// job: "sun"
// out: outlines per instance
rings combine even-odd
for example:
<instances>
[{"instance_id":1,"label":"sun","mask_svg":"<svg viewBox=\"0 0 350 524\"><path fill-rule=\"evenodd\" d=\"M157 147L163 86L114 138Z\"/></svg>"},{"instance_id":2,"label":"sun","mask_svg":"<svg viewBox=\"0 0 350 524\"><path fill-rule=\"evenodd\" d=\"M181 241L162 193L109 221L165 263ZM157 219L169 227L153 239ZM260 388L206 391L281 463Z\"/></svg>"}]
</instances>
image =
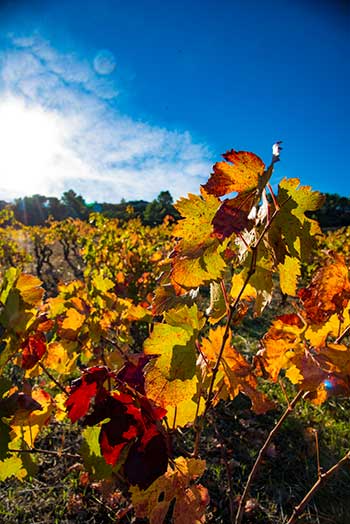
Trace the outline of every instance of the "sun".
<instances>
[{"instance_id":1,"label":"sun","mask_svg":"<svg viewBox=\"0 0 350 524\"><path fill-rule=\"evenodd\" d=\"M25 195L44 194L54 182L53 177L65 149L65 144L67 137L67 130L61 116L38 105L30 105L23 100L12 96L0 99L0 188L2 198L12 198Z\"/></svg>"}]
</instances>

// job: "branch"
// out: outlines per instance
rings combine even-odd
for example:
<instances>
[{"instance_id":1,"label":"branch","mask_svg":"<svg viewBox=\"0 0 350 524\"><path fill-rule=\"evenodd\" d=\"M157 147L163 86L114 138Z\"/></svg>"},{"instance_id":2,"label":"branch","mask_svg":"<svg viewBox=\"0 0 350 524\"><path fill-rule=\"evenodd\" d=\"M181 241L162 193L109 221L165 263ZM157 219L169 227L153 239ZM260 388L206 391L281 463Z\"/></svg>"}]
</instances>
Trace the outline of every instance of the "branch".
<instances>
[{"instance_id":1,"label":"branch","mask_svg":"<svg viewBox=\"0 0 350 524\"><path fill-rule=\"evenodd\" d=\"M279 430L285 420L288 416L293 410L295 406L302 397L304 395L304 391L300 390L299 391L294 398L289 404L284 412L274 427L269 434L265 442L262 447L261 447L257 458L250 473L243 493L240 500L238 511L236 517L235 524L241 524L244 512L245 503L249 495L250 489L253 482L255 478L260 466L263 458L271 442L274 437Z\"/></svg>"},{"instance_id":2,"label":"branch","mask_svg":"<svg viewBox=\"0 0 350 524\"><path fill-rule=\"evenodd\" d=\"M346 462L350 460L350 451L348 451L343 458L338 461L334 466L329 469L324 473L321 473L318 479L311 488L300 503L295 507L291 516L287 523L288 524L294 524L298 519L305 507L321 486L343 466Z\"/></svg>"},{"instance_id":3,"label":"branch","mask_svg":"<svg viewBox=\"0 0 350 524\"><path fill-rule=\"evenodd\" d=\"M197 458L199 447L200 437L203 427L204 421L208 411L212 404L213 396L213 392L215 381L223 354L224 350L229 334L230 325L237 307L243 294L245 289L248 284L250 279L255 273L258 248L265 235L268 231L273 221L280 211L283 206L287 203L290 198L289 196L274 212L263 229L260 235L251 249L252 255L250 264L246 278L239 293L232 304L229 309L222 341L218 356L213 370L208 392L206 403L200 426L197 428L193 456Z\"/></svg>"},{"instance_id":4,"label":"branch","mask_svg":"<svg viewBox=\"0 0 350 524\"><path fill-rule=\"evenodd\" d=\"M29 449L9 449L7 450L11 453L34 453L52 455L60 457L64 456L64 457L76 459L76 460L81 459L81 456L77 454L73 454L64 452L64 450L60 451L49 450L45 450L37 448L31 448Z\"/></svg>"},{"instance_id":5,"label":"branch","mask_svg":"<svg viewBox=\"0 0 350 524\"><path fill-rule=\"evenodd\" d=\"M55 384L65 395L69 396L69 394L67 390L64 387L47 369L40 361L38 363L41 368L45 373Z\"/></svg>"},{"instance_id":6,"label":"branch","mask_svg":"<svg viewBox=\"0 0 350 524\"><path fill-rule=\"evenodd\" d=\"M344 338L350 333L350 325L348 325L337 338L334 343L337 344L339 344L343 339Z\"/></svg>"}]
</instances>

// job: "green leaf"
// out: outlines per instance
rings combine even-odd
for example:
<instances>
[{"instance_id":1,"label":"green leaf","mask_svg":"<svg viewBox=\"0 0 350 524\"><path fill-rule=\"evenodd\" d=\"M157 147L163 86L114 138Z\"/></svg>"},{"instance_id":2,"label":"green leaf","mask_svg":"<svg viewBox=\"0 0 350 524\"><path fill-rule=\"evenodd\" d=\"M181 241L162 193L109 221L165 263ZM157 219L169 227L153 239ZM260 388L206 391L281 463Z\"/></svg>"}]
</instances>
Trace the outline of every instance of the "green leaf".
<instances>
[{"instance_id":1,"label":"green leaf","mask_svg":"<svg viewBox=\"0 0 350 524\"><path fill-rule=\"evenodd\" d=\"M21 481L27 474L26 470L23 468L23 464L22 459L15 454L12 454L12 456L0 462L0 481L3 481L13 476L17 477Z\"/></svg>"},{"instance_id":2,"label":"green leaf","mask_svg":"<svg viewBox=\"0 0 350 524\"><path fill-rule=\"evenodd\" d=\"M83 441L80 450L80 452L83 458L85 467L91 476L96 480L101 480L110 478L112 476L113 468L111 465L107 464L100 451L99 435L101 430L101 426L92 426L86 428L82 431Z\"/></svg>"},{"instance_id":3,"label":"green leaf","mask_svg":"<svg viewBox=\"0 0 350 524\"><path fill-rule=\"evenodd\" d=\"M295 178L293 179L283 179L279 186L278 197L278 202L281 208L275 219L272 223L268 233L268 241L273 251L276 263L284 265L286 256L294 257L301 261L308 261L311 253L316 245L316 236L322 234L317 222L309 218L304 214L308 211L314 211L321 207L325 197L318 192L313 192L309 186L300 186L300 181Z\"/></svg>"},{"instance_id":4,"label":"green leaf","mask_svg":"<svg viewBox=\"0 0 350 524\"><path fill-rule=\"evenodd\" d=\"M2 286L2 290L0 296L0 300L2 304L5 304L7 298L10 291L13 287L16 280L17 279L20 272L19 269L15 269L13 266L6 271L4 278L4 281Z\"/></svg>"}]
</instances>

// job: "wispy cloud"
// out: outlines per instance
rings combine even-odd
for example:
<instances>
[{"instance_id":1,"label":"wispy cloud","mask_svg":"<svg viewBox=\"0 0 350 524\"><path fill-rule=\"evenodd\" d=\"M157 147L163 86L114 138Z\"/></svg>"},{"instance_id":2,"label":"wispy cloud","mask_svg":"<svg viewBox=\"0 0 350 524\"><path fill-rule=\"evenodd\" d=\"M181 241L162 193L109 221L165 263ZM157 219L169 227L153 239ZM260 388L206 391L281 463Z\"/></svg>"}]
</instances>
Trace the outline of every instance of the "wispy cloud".
<instances>
[{"instance_id":1,"label":"wispy cloud","mask_svg":"<svg viewBox=\"0 0 350 524\"><path fill-rule=\"evenodd\" d=\"M102 60L88 61L73 53L60 53L38 35L25 38L10 37L8 49L0 56L0 138L6 153L0 156L0 198L11 198L25 194L39 193L58 196L64 191L72 187L89 201L118 201L122 198L131 199L153 199L161 190L168 189L175 198L188 192L197 192L200 183L204 181L210 167L210 153L205 145L195 143L189 133L170 130L134 120L122 112L118 105L117 67L114 73L115 64L112 56L104 54Z\"/></svg>"}]
</instances>

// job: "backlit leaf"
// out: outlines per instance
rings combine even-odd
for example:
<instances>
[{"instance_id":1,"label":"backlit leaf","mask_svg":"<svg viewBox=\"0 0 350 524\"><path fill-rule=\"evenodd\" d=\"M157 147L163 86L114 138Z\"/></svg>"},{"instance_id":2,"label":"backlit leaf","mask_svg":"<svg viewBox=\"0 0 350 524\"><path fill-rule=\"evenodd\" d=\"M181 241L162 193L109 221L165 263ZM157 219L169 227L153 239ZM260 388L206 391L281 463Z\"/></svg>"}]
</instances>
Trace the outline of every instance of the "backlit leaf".
<instances>
[{"instance_id":1,"label":"backlit leaf","mask_svg":"<svg viewBox=\"0 0 350 524\"><path fill-rule=\"evenodd\" d=\"M263 173L265 169L265 164L258 156L253 153L242 151L231 150L223 155L226 161L215 163L214 170L209 180L203 187L209 193L219 197L234 192L245 192L257 188L259 178Z\"/></svg>"},{"instance_id":2,"label":"backlit leaf","mask_svg":"<svg viewBox=\"0 0 350 524\"><path fill-rule=\"evenodd\" d=\"M38 278L32 275L23 273L20 274L16 283L16 287L19 291L24 302L33 305L38 305L41 303L44 291L41 287L42 283Z\"/></svg>"},{"instance_id":3,"label":"backlit leaf","mask_svg":"<svg viewBox=\"0 0 350 524\"><path fill-rule=\"evenodd\" d=\"M22 349L22 368L26 370L30 369L42 358L46 351L46 341L44 335L41 333L37 333L29 336L24 343Z\"/></svg>"},{"instance_id":4,"label":"backlit leaf","mask_svg":"<svg viewBox=\"0 0 350 524\"><path fill-rule=\"evenodd\" d=\"M16 454L12 454L11 456L3 461L0 461L0 481L4 481L9 478L13 476L22 481L27 474L26 470L23 467L23 463L21 458Z\"/></svg>"},{"instance_id":5,"label":"backlit leaf","mask_svg":"<svg viewBox=\"0 0 350 524\"><path fill-rule=\"evenodd\" d=\"M40 404L41 408L40 410L35 410L29 413L17 412L10 423L13 433L17 438L22 437L24 441L29 447L33 446L35 440L43 427L47 425L49 422L54 409L54 403L52 398L49 393L42 389L35 389L32 393L33 400Z\"/></svg>"},{"instance_id":6,"label":"backlit leaf","mask_svg":"<svg viewBox=\"0 0 350 524\"><path fill-rule=\"evenodd\" d=\"M250 398L252 402L252 409L257 413L264 413L274 406L262 393L257 390L258 383L250 365L245 359L243 355L236 350L230 343L232 336L230 331L222 355L219 368L223 374L223 380L228 394L232 400L241 392ZM221 349L225 329L222 325L210 331L208 337L201 341L201 352L211 370L216 363ZM220 383L217 386L220 390L222 386Z\"/></svg>"},{"instance_id":7,"label":"backlit leaf","mask_svg":"<svg viewBox=\"0 0 350 524\"><path fill-rule=\"evenodd\" d=\"M85 320L85 315L83 315L73 308L69 308L66 313L66 315L62 324L62 329L67 330L76 331L81 327Z\"/></svg>"},{"instance_id":8,"label":"backlit leaf","mask_svg":"<svg viewBox=\"0 0 350 524\"><path fill-rule=\"evenodd\" d=\"M327 264L319 269L314 276L309 286L299 291L299 296L305 309L307 317L315 324L320 324L326 322L332 314L336 313L342 316L343 311L349 302L350 296L350 290L349 273L343 257L340 255L334 255L333 259Z\"/></svg>"},{"instance_id":9,"label":"backlit leaf","mask_svg":"<svg viewBox=\"0 0 350 524\"><path fill-rule=\"evenodd\" d=\"M137 517L149 519L150 524L164 524L165 518L169 510L171 503L175 500L172 515L172 522L175 524L201 524L205 522L205 511L206 507L209 502L208 490L199 484L194 484L194 482L199 476L203 474L205 467L205 462L197 459L186 459L183 457L179 457L175 459L174 470L169 466L167 472L161 477L156 480L147 490L143 491L138 488L134 487L130 489L133 504Z\"/></svg>"}]
</instances>

